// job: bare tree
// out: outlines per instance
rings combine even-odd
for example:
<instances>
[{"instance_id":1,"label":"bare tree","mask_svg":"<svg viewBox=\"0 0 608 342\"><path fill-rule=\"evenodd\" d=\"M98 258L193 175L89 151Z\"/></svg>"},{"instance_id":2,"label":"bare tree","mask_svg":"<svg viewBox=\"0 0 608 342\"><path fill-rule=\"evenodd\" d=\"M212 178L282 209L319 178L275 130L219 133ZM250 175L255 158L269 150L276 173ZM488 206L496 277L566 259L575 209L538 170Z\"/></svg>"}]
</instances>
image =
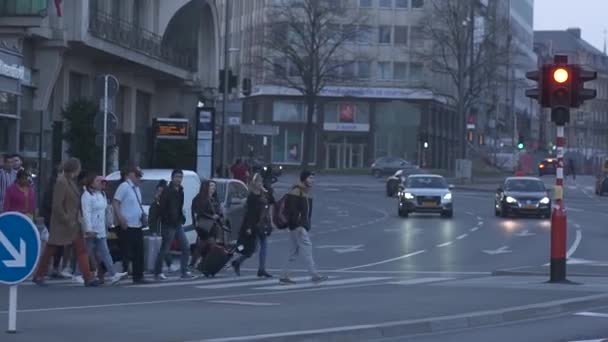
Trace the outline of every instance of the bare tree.
<instances>
[{"instance_id":1,"label":"bare tree","mask_svg":"<svg viewBox=\"0 0 608 342\"><path fill-rule=\"evenodd\" d=\"M348 48L348 43L355 40L361 31L359 24L364 20L362 14L344 5L345 1L337 0L286 0L281 4L276 5L269 12L260 64L271 82L296 90L304 96L306 107L306 120L301 165L306 168L311 160L313 145L313 118L319 102L319 95L329 82L340 82L339 72L341 68L353 63L354 55Z\"/></svg>"},{"instance_id":2,"label":"bare tree","mask_svg":"<svg viewBox=\"0 0 608 342\"><path fill-rule=\"evenodd\" d=\"M479 0L430 0L428 7L428 17L423 20L422 31L423 36L432 43L430 48L417 53L430 64L432 72L439 76L442 82L449 85L442 93L456 108L459 138L461 142L461 156L466 156L466 144L465 140L466 124L466 113L480 103L488 88L502 83L499 70L508 63L509 48L501 41L508 29L508 22L500 16L497 10L491 6L481 6Z\"/></svg>"}]
</instances>

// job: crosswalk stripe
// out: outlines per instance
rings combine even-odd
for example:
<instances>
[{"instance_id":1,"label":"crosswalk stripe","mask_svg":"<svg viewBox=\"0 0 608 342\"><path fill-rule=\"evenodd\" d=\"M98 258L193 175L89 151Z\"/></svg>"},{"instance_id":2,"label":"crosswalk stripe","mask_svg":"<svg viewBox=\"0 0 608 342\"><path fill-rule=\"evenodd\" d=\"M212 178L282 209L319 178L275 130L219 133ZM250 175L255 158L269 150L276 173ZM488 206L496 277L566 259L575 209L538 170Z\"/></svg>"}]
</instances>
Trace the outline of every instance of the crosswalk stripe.
<instances>
[{"instance_id":1,"label":"crosswalk stripe","mask_svg":"<svg viewBox=\"0 0 608 342\"><path fill-rule=\"evenodd\" d=\"M209 285L195 286L196 288L201 289L223 289L228 288L243 287L253 285L266 285L276 283L279 281L276 279L271 279L269 280L262 280L250 281L231 283L218 284L214 285ZM297 281L302 281L310 278L310 276L303 276L301 277L292 278L292 280Z\"/></svg>"},{"instance_id":2,"label":"crosswalk stripe","mask_svg":"<svg viewBox=\"0 0 608 342\"><path fill-rule=\"evenodd\" d=\"M248 280L257 279L257 276L251 275L253 276L234 277L214 278L210 279L194 280L187 280L176 282L165 282L149 284L141 285L131 285L126 287L149 288L159 288L177 286L188 286L206 284L214 284L218 283L231 282L243 280Z\"/></svg>"},{"instance_id":3,"label":"crosswalk stripe","mask_svg":"<svg viewBox=\"0 0 608 342\"><path fill-rule=\"evenodd\" d=\"M390 284L399 285L413 285L429 283L436 282L451 280L455 279L454 278L432 277L429 277L425 278L420 278L408 279L400 281L390 282Z\"/></svg>"},{"instance_id":4,"label":"crosswalk stripe","mask_svg":"<svg viewBox=\"0 0 608 342\"><path fill-rule=\"evenodd\" d=\"M393 278L387 277L363 277L361 278L353 278L337 280L332 280L319 283L312 283L289 285L278 285L265 287L253 288L256 290L267 290L271 291L278 290L287 290L302 289L323 286L329 286L344 285L362 283L391 279Z\"/></svg>"}]
</instances>

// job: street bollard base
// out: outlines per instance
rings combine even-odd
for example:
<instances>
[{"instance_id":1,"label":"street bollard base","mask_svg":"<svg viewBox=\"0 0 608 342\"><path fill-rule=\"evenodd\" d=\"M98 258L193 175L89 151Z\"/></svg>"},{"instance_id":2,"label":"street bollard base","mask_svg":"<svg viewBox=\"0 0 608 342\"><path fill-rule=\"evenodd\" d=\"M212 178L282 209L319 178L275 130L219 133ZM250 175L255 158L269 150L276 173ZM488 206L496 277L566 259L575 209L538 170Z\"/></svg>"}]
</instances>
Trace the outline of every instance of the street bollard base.
<instances>
[{"instance_id":1,"label":"street bollard base","mask_svg":"<svg viewBox=\"0 0 608 342\"><path fill-rule=\"evenodd\" d=\"M550 282L555 283L567 281L566 278L566 258L551 258L550 263Z\"/></svg>"}]
</instances>

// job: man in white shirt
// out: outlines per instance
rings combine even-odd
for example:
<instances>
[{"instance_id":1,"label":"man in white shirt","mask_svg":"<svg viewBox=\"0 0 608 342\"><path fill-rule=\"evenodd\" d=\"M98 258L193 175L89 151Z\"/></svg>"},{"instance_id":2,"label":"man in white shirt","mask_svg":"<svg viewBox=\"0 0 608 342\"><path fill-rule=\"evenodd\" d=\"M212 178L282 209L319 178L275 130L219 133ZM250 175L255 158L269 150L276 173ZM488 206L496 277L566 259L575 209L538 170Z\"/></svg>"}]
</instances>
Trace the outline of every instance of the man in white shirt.
<instances>
[{"instance_id":1,"label":"man in white shirt","mask_svg":"<svg viewBox=\"0 0 608 342\"><path fill-rule=\"evenodd\" d=\"M131 167L127 172L127 179L117 188L113 201L114 210L117 216L120 228L125 230L128 250L128 256L127 260L123 260L123 264L127 265L129 261L132 263L133 281L136 285L145 283L144 278L144 248L142 216L144 213L142 206L142 197L139 186L143 173L139 167Z\"/></svg>"}]
</instances>

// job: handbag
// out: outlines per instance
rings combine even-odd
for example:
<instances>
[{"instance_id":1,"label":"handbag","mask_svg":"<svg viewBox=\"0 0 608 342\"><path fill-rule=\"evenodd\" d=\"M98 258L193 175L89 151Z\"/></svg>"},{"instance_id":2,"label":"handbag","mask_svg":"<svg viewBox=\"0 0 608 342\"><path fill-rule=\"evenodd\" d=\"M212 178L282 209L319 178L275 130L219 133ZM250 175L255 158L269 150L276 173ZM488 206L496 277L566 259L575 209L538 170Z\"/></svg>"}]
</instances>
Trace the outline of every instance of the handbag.
<instances>
[{"instance_id":1,"label":"handbag","mask_svg":"<svg viewBox=\"0 0 608 342\"><path fill-rule=\"evenodd\" d=\"M141 201L137 193L135 185L134 187L133 185L132 189L138 202L140 208L142 213L141 214L140 218L141 228L144 228L149 226L149 221L148 216L145 212L142 205Z\"/></svg>"},{"instance_id":2,"label":"handbag","mask_svg":"<svg viewBox=\"0 0 608 342\"><path fill-rule=\"evenodd\" d=\"M206 232L211 232L216 223L216 221L207 217L199 216L196 221L196 228L202 230Z\"/></svg>"}]
</instances>

